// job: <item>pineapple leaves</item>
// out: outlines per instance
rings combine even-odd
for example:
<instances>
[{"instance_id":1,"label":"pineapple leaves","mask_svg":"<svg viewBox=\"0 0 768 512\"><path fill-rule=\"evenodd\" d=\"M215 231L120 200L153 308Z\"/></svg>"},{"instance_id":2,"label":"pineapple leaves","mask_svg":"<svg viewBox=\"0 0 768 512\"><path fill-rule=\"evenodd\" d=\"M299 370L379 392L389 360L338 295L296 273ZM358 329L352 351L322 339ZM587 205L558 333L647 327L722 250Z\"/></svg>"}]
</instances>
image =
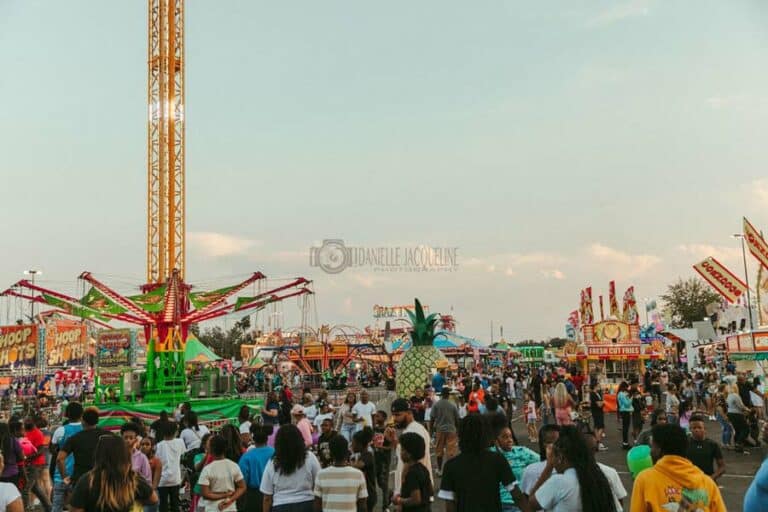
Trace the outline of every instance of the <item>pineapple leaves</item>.
<instances>
[{"instance_id":1,"label":"pineapple leaves","mask_svg":"<svg viewBox=\"0 0 768 512\"><path fill-rule=\"evenodd\" d=\"M410 319L412 327L411 336L413 346L432 346L435 335L435 329L439 315L435 313L430 314L429 316L425 317L423 308L419 300L415 298L415 314L406 309Z\"/></svg>"}]
</instances>

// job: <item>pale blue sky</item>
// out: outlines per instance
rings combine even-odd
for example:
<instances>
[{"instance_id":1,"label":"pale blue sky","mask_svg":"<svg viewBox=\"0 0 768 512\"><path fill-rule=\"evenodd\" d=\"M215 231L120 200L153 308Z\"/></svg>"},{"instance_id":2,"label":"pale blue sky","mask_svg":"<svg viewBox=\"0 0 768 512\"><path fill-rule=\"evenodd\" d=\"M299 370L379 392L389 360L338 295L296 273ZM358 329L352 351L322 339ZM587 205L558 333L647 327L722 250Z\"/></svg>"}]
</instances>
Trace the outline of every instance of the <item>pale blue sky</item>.
<instances>
[{"instance_id":1,"label":"pale blue sky","mask_svg":"<svg viewBox=\"0 0 768 512\"><path fill-rule=\"evenodd\" d=\"M711 253L739 271L740 253L729 235L739 230L742 214L764 229L768 222L768 143L768 5L761 1L475 2L279 2L187 0L187 178L190 282L226 283L222 277L260 269L271 276L303 275L316 280L318 314L322 323L370 323L372 304L399 304L418 296L438 311L454 307L462 333L488 339L489 322L503 323L509 339L560 335L567 313L577 306L579 289L589 284L606 294L608 279L617 278L619 291L635 283L639 298L656 295L675 277L692 275L691 264ZM145 276L146 2L0 0L0 214L0 286L15 282L24 268L41 267L52 285L73 288L78 272L88 269L123 288ZM452 274L382 274L357 270L330 277L308 266L308 247L326 238L343 238L348 244L374 246L427 244L459 247L460 271ZM285 306L288 319L297 309L293 302Z\"/></svg>"}]
</instances>

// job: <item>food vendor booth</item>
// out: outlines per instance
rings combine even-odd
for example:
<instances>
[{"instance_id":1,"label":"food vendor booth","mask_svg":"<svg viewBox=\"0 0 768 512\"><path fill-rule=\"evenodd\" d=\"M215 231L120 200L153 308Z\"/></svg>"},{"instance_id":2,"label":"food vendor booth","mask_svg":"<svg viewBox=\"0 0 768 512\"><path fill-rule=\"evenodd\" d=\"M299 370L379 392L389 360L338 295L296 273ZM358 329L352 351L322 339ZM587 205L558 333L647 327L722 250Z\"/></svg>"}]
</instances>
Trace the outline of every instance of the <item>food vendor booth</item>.
<instances>
[{"instance_id":1,"label":"food vendor booth","mask_svg":"<svg viewBox=\"0 0 768 512\"><path fill-rule=\"evenodd\" d=\"M731 335L726 338L726 343L728 358L736 365L737 371L751 371L755 374L763 374L763 361L768 360L768 330L761 330L752 332Z\"/></svg>"}]
</instances>

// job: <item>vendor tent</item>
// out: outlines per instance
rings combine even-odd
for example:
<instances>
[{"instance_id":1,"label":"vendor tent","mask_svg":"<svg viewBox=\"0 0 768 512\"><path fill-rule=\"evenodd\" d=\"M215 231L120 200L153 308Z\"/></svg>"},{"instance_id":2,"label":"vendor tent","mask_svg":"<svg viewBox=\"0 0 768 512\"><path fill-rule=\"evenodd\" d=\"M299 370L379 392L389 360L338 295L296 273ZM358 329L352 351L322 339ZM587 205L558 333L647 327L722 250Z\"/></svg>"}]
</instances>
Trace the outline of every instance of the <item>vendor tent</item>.
<instances>
[{"instance_id":1,"label":"vendor tent","mask_svg":"<svg viewBox=\"0 0 768 512\"><path fill-rule=\"evenodd\" d=\"M191 335L187 340L185 351L185 362L188 363L193 362L202 363L206 363L218 361L222 359L195 337Z\"/></svg>"}]
</instances>

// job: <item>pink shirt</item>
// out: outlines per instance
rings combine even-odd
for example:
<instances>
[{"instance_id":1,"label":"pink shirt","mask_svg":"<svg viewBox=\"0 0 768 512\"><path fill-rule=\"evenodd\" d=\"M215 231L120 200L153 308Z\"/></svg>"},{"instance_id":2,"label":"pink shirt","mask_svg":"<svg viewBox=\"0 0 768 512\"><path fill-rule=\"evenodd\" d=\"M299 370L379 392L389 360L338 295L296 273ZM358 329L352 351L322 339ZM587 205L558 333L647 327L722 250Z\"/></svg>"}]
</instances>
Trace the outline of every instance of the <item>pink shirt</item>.
<instances>
[{"instance_id":1,"label":"pink shirt","mask_svg":"<svg viewBox=\"0 0 768 512\"><path fill-rule=\"evenodd\" d=\"M152 485L152 471L148 460L145 454L137 449L132 451L132 469L146 480L146 482Z\"/></svg>"},{"instance_id":2,"label":"pink shirt","mask_svg":"<svg viewBox=\"0 0 768 512\"><path fill-rule=\"evenodd\" d=\"M301 433L305 443L305 446L308 447L312 446L312 429L311 424L307 418L303 418L295 425Z\"/></svg>"}]
</instances>

